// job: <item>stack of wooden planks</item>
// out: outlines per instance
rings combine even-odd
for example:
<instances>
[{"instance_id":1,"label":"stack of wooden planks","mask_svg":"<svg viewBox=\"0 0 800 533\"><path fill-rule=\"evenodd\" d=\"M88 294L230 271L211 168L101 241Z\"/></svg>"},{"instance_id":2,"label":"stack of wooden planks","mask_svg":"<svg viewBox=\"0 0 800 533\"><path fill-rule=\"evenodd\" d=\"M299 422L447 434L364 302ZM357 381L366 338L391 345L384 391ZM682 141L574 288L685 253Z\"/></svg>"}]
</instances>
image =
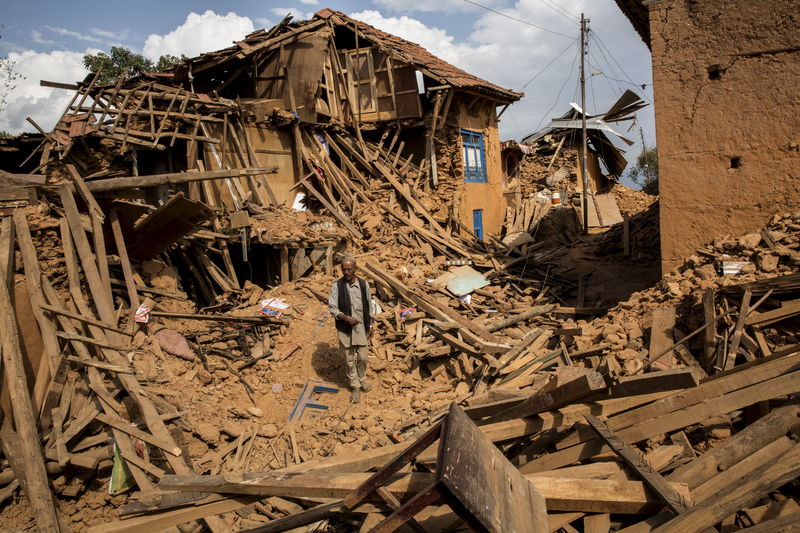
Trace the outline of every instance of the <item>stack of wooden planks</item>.
<instances>
[{"instance_id":1,"label":"stack of wooden planks","mask_svg":"<svg viewBox=\"0 0 800 533\"><path fill-rule=\"evenodd\" d=\"M701 531L716 525L748 527L769 517L773 524L784 523L800 511L800 506L779 489L800 475L800 446L794 438L800 423L800 403L790 397L800 392L800 351L773 356L704 379L686 388L686 374L649 375L633 389L610 385L599 375L587 375L524 398L507 399L462 410L452 406L442 422L455 425L454 416L471 418L484 439L495 443L509 465L514 464L544 499L547 511L546 525L539 529L532 513L528 527L498 528L487 521L482 528L488 531L572 531L574 527L592 531ZM252 531L282 531L327 519L333 524L359 516L415 516L419 527L430 532L445 523L453 526L479 515L463 498L472 498L479 487L458 494L468 513L450 498L420 501L436 478L427 467L433 462L456 461L450 470L456 478L494 465L495 476L513 475L479 445L440 445L430 439L440 424L399 444L334 458L315 460L274 472L249 472L215 476L173 475L162 477L159 488L187 494L183 499L169 493L145 506L130 509L134 516L95 529L99 531L139 531L157 524L163 527L218 511L222 501L237 509L269 497L293 498L309 509L270 522ZM410 461L417 466L402 473L370 474L370 469ZM494 494L486 512L502 518L505 494ZM388 521L374 531L392 531L399 523ZM724 432L717 425L721 416L727 416ZM376 499L363 497L377 488ZM760 418L751 408L763 406Z\"/></svg>"}]
</instances>

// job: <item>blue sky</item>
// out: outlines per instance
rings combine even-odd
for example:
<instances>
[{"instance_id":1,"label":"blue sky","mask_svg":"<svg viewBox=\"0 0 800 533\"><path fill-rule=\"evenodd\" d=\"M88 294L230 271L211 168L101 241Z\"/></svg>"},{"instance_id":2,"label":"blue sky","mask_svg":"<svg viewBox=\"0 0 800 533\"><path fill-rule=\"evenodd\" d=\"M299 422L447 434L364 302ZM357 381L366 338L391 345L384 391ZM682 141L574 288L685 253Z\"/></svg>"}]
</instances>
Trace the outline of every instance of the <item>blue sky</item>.
<instances>
[{"instance_id":1,"label":"blue sky","mask_svg":"<svg viewBox=\"0 0 800 533\"><path fill-rule=\"evenodd\" d=\"M302 19L325 7L336 9L365 22L418 43L449 62L497 84L515 90L525 89L526 97L511 107L501 118L501 138L518 139L546 124L548 119L565 113L571 101L579 102L577 57L578 17L585 11L591 27L587 73L596 72L588 81L587 106L590 113L605 111L624 89L633 89L652 103L650 53L612 0L481 0L477 2L507 16L500 15L465 0L443 0L419 2L404 0L359 0L327 2L323 0L279 1L231 0L227 2L199 1L83 1L71 2L40 0L33 2L6 2L0 20L0 55L15 61L15 69L25 76L8 96L7 110L0 114L0 128L14 133L31 130L24 117L31 116L45 128L51 128L71 96L68 91L38 87L40 79L73 83L87 74L80 61L85 52L107 51L112 45L122 45L154 59L164 53L195 55L224 47L253 29L271 26L289 12ZM653 110L651 105L640 113L638 123L632 131L622 132L638 144L628 149L628 159L633 159L641 150L639 125L648 147L655 145ZM530 83L533 77L552 61L550 65Z\"/></svg>"}]
</instances>

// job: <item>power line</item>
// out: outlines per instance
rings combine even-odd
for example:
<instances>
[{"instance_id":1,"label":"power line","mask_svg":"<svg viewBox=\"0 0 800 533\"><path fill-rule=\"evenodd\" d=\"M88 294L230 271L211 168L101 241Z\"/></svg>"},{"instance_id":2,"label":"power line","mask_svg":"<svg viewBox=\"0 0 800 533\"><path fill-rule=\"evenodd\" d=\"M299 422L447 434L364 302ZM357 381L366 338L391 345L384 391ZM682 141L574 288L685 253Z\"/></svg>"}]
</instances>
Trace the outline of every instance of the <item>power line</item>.
<instances>
[{"instance_id":1,"label":"power line","mask_svg":"<svg viewBox=\"0 0 800 533\"><path fill-rule=\"evenodd\" d=\"M605 82L611 91L613 93L619 96L624 92L622 88L618 83L616 86L612 85L611 82L615 78L608 77L604 72L600 63L590 51L589 54L590 58L598 62L595 64L590 59L589 64L592 69L599 71L603 77Z\"/></svg>"},{"instance_id":2,"label":"power line","mask_svg":"<svg viewBox=\"0 0 800 533\"><path fill-rule=\"evenodd\" d=\"M571 39L575 37L560 32L543 27L521 19L514 17L491 8L480 4L471 0L462 0L466 2L494 13L507 18L527 25L541 30L550 33Z\"/></svg>"},{"instance_id":3,"label":"power line","mask_svg":"<svg viewBox=\"0 0 800 533\"><path fill-rule=\"evenodd\" d=\"M536 79L548 68L573 46L578 42L577 38L575 40L557 55L544 67L527 82L521 87L520 91L524 91L526 87Z\"/></svg>"},{"instance_id":4,"label":"power line","mask_svg":"<svg viewBox=\"0 0 800 533\"><path fill-rule=\"evenodd\" d=\"M613 62L619 69L630 85L640 87L647 84L638 84L633 81L608 48L599 36L592 29L589 35L593 35L599 45L598 49L605 58L606 52ZM645 99L652 104L652 102L648 96L644 94ZM614 80L625 83L623 80Z\"/></svg>"},{"instance_id":5,"label":"power line","mask_svg":"<svg viewBox=\"0 0 800 533\"><path fill-rule=\"evenodd\" d=\"M573 23L580 21L577 16L571 13L560 6L548 0L540 0L540 2L568 20Z\"/></svg>"},{"instance_id":6,"label":"power line","mask_svg":"<svg viewBox=\"0 0 800 533\"><path fill-rule=\"evenodd\" d=\"M549 110L543 114L539 122L535 128L533 132L538 131L542 123L545 119L552 111L558 104L562 93L564 88L568 82L572 77L576 61L581 51L577 50L572 62L571 67L569 74L562 85L557 95L556 100Z\"/></svg>"}]
</instances>

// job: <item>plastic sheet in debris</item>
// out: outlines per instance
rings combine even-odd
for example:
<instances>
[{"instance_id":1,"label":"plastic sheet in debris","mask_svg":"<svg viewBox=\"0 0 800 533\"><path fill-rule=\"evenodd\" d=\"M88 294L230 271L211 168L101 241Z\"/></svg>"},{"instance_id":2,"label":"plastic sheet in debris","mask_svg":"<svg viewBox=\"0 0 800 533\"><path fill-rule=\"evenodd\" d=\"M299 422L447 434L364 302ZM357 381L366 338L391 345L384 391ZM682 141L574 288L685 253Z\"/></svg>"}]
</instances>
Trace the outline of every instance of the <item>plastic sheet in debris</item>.
<instances>
[{"instance_id":1,"label":"plastic sheet in debris","mask_svg":"<svg viewBox=\"0 0 800 533\"><path fill-rule=\"evenodd\" d=\"M446 287L448 291L457 296L463 296L490 284L486 278L470 266L465 265L453 269L434 280L433 284L442 287Z\"/></svg>"}]
</instances>

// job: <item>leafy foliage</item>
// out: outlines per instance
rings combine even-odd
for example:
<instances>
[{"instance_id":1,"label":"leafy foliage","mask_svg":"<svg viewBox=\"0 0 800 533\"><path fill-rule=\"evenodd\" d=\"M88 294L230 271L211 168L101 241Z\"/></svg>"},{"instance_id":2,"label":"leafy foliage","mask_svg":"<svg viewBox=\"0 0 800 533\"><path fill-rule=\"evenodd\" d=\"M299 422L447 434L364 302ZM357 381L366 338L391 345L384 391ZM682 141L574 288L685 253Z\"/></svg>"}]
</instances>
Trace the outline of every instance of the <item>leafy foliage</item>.
<instances>
[{"instance_id":1,"label":"leafy foliage","mask_svg":"<svg viewBox=\"0 0 800 533\"><path fill-rule=\"evenodd\" d=\"M139 54L137 54L126 48L118 46L112 46L109 55L103 52L85 55L83 59L84 66L92 72L97 72L102 68L98 83L105 84L115 82L127 67L126 79L149 72L159 72L171 69L183 60L185 56L178 57L171 55L163 55L155 63Z\"/></svg>"},{"instance_id":2,"label":"leafy foliage","mask_svg":"<svg viewBox=\"0 0 800 533\"><path fill-rule=\"evenodd\" d=\"M16 88L16 82L21 79L25 79L26 77L15 71L15 62L5 57L0 59L0 112L6 108L8 94Z\"/></svg>"},{"instance_id":3,"label":"leafy foliage","mask_svg":"<svg viewBox=\"0 0 800 533\"><path fill-rule=\"evenodd\" d=\"M629 171L628 175L633 182L641 186L642 190L647 193L653 195L658 195L658 186L659 172L657 147L652 148L644 151L637 157L636 163Z\"/></svg>"}]
</instances>

